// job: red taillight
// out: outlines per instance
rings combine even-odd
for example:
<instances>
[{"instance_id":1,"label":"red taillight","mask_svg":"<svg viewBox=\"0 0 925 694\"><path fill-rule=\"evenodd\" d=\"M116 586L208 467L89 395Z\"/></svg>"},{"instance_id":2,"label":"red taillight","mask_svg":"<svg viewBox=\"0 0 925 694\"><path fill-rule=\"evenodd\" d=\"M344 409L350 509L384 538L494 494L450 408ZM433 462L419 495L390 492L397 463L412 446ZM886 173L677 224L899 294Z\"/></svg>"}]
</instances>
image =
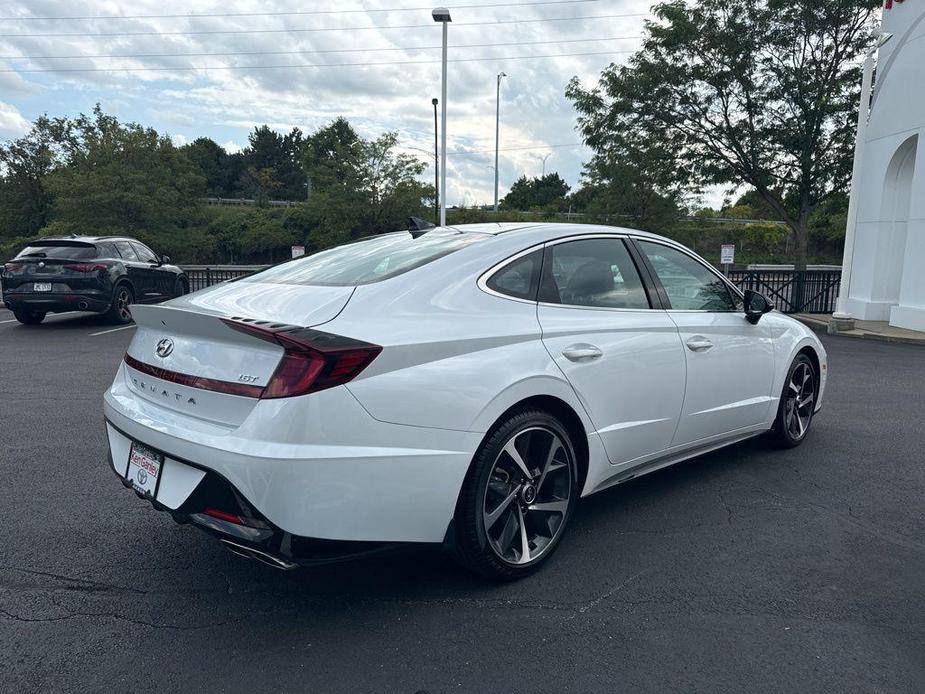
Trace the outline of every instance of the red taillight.
<instances>
[{"instance_id":1,"label":"red taillight","mask_svg":"<svg viewBox=\"0 0 925 694\"><path fill-rule=\"evenodd\" d=\"M382 350L380 346L311 329L273 328L240 319L233 318L221 320L231 328L262 340L280 345L285 350L280 362L260 396L265 399L297 396L319 391L349 382L367 367Z\"/></svg>"},{"instance_id":2,"label":"red taillight","mask_svg":"<svg viewBox=\"0 0 925 694\"><path fill-rule=\"evenodd\" d=\"M70 270L81 273L91 273L108 269L106 264L96 263L94 264L68 264L64 266L64 268Z\"/></svg>"},{"instance_id":3,"label":"red taillight","mask_svg":"<svg viewBox=\"0 0 925 694\"><path fill-rule=\"evenodd\" d=\"M138 371L166 381L189 387L247 397L257 398L261 396L263 389L258 386L207 378L185 374L173 371L141 362L126 353L124 357L125 364Z\"/></svg>"},{"instance_id":4,"label":"red taillight","mask_svg":"<svg viewBox=\"0 0 925 694\"><path fill-rule=\"evenodd\" d=\"M23 267L23 265L19 263L6 263L4 266L4 271L9 272L16 272L20 271Z\"/></svg>"}]
</instances>

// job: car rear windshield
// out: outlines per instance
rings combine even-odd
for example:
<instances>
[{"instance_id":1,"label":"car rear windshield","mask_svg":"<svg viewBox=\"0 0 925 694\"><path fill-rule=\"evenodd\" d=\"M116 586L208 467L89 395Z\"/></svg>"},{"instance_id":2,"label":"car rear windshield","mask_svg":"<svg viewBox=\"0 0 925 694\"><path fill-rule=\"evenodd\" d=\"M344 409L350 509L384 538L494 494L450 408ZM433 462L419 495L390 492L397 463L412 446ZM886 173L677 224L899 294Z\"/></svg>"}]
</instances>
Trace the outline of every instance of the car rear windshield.
<instances>
[{"instance_id":1,"label":"car rear windshield","mask_svg":"<svg viewBox=\"0 0 925 694\"><path fill-rule=\"evenodd\" d=\"M351 286L375 282L390 278L424 265L487 237L483 235L448 231L434 231L415 238L408 232L389 233L333 248L287 262L241 280L247 282L263 282L289 284L336 286Z\"/></svg>"},{"instance_id":2,"label":"car rear windshield","mask_svg":"<svg viewBox=\"0 0 925 694\"><path fill-rule=\"evenodd\" d=\"M97 258L98 254L96 247L90 244L64 244L60 245L31 245L22 250L15 258L19 259L32 257L39 258L45 258L75 260L84 260Z\"/></svg>"}]
</instances>

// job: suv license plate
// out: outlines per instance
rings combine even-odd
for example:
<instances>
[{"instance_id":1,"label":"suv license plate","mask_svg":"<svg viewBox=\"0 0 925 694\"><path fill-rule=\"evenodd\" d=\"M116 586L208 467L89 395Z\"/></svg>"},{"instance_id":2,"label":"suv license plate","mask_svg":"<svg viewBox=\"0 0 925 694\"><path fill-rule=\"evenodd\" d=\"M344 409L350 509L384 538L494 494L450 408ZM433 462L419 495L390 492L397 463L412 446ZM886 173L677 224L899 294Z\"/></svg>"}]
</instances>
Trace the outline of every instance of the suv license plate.
<instances>
[{"instance_id":1,"label":"suv license plate","mask_svg":"<svg viewBox=\"0 0 925 694\"><path fill-rule=\"evenodd\" d=\"M143 494L149 493L154 496L157 488L157 484L164 457L155 451L137 442L132 442L126 478L135 490Z\"/></svg>"},{"instance_id":2,"label":"suv license plate","mask_svg":"<svg viewBox=\"0 0 925 694\"><path fill-rule=\"evenodd\" d=\"M50 292L52 288L51 283L37 283L39 282L33 284L34 291L39 292Z\"/></svg>"}]
</instances>

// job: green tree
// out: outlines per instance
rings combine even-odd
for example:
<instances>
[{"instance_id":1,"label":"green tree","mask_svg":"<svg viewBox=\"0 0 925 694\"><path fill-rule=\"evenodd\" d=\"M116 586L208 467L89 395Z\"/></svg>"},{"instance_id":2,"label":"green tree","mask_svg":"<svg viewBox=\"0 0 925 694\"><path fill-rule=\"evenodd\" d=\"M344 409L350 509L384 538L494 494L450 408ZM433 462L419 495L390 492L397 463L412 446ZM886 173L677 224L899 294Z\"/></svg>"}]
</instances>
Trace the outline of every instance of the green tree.
<instances>
[{"instance_id":1,"label":"green tree","mask_svg":"<svg viewBox=\"0 0 925 694\"><path fill-rule=\"evenodd\" d=\"M623 141L626 133L636 133L659 146L678 184L749 184L791 230L795 241L795 265L805 268L810 215L829 196L845 189L850 172L854 117L857 109L859 74L855 59L872 40L878 0L833 0L823 3L796 3L783 0L743 0L735 4L722 0L669 0L652 8L657 20L647 23L642 48L624 66L608 66L596 87L587 90L574 77L566 91L580 113L579 128L586 142L599 153L615 158L627 154Z\"/></svg>"},{"instance_id":2,"label":"green tree","mask_svg":"<svg viewBox=\"0 0 925 694\"><path fill-rule=\"evenodd\" d=\"M570 188L556 171L541 177L528 178L524 175L515 181L508 193L501 201L501 206L508 210L529 210L537 208L556 207L562 207Z\"/></svg>"},{"instance_id":3,"label":"green tree","mask_svg":"<svg viewBox=\"0 0 925 694\"><path fill-rule=\"evenodd\" d=\"M181 152L187 156L201 171L206 180L206 194L211 197L231 197L234 193L234 185L240 174L239 170L234 172L226 150L208 137L200 137L181 148Z\"/></svg>"},{"instance_id":4,"label":"green tree","mask_svg":"<svg viewBox=\"0 0 925 694\"><path fill-rule=\"evenodd\" d=\"M387 133L374 140L365 140L359 136L346 119L339 118L306 138L304 167L309 179L310 193L307 208L308 222L314 231L308 243L314 247L325 246L359 236L404 228L410 215L425 216L424 203L433 199L433 188L417 181L426 166L414 157L396 152L397 136L393 133Z\"/></svg>"},{"instance_id":5,"label":"green tree","mask_svg":"<svg viewBox=\"0 0 925 694\"><path fill-rule=\"evenodd\" d=\"M296 128L286 135L282 135L271 129L266 125L255 128L249 136L249 145L242 153L245 165L243 175L240 180L244 192L258 199L268 199L270 194L279 199L294 201L304 200L306 195L305 185L306 178L302 165L304 138L300 130Z\"/></svg>"},{"instance_id":6,"label":"green tree","mask_svg":"<svg viewBox=\"0 0 925 694\"><path fill-rule=\"evenodd\" d=\"M133 123L121 124L115 117L105 114L98 105L90 116L82 114L73 120L62 121L55 135L55 144L63 153L63 163L44 177L45 184L53 196L52 221L44 231L48 233L120 233L150 239L161 233L175 231L187 226L196 215L198 198L205 194L205 180L195 165L173 145L168 137Z\"/></svg>"}]
</instances>

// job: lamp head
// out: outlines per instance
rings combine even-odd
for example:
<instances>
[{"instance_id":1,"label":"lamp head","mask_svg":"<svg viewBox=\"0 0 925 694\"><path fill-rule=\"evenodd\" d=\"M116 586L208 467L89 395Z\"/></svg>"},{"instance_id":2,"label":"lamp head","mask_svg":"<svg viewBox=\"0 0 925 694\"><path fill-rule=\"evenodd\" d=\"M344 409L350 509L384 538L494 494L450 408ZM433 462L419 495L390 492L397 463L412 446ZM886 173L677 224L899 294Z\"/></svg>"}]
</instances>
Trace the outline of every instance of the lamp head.
<instances>
[{"instance_id":1,"label":"lamp head","mask_svg":"<svg viewBox=\"0 0 925 694\"><path fill-rule=\"evenodd\" d=\"M432 103L433 106L437 106L439 102L437 98L433 98L431 103Z\"/></svg>"},{"instance_id":2,"label":"lamp head","mask_svg":"<svg viewBox=\"0 0 925 694\"><path fill-rule=\"evenodd\" d=\"M432 16L435 22L452 22L449 10L446 8L440 7L442 8L437 8L432 11Z\"/></svg>"}]
</instances>

